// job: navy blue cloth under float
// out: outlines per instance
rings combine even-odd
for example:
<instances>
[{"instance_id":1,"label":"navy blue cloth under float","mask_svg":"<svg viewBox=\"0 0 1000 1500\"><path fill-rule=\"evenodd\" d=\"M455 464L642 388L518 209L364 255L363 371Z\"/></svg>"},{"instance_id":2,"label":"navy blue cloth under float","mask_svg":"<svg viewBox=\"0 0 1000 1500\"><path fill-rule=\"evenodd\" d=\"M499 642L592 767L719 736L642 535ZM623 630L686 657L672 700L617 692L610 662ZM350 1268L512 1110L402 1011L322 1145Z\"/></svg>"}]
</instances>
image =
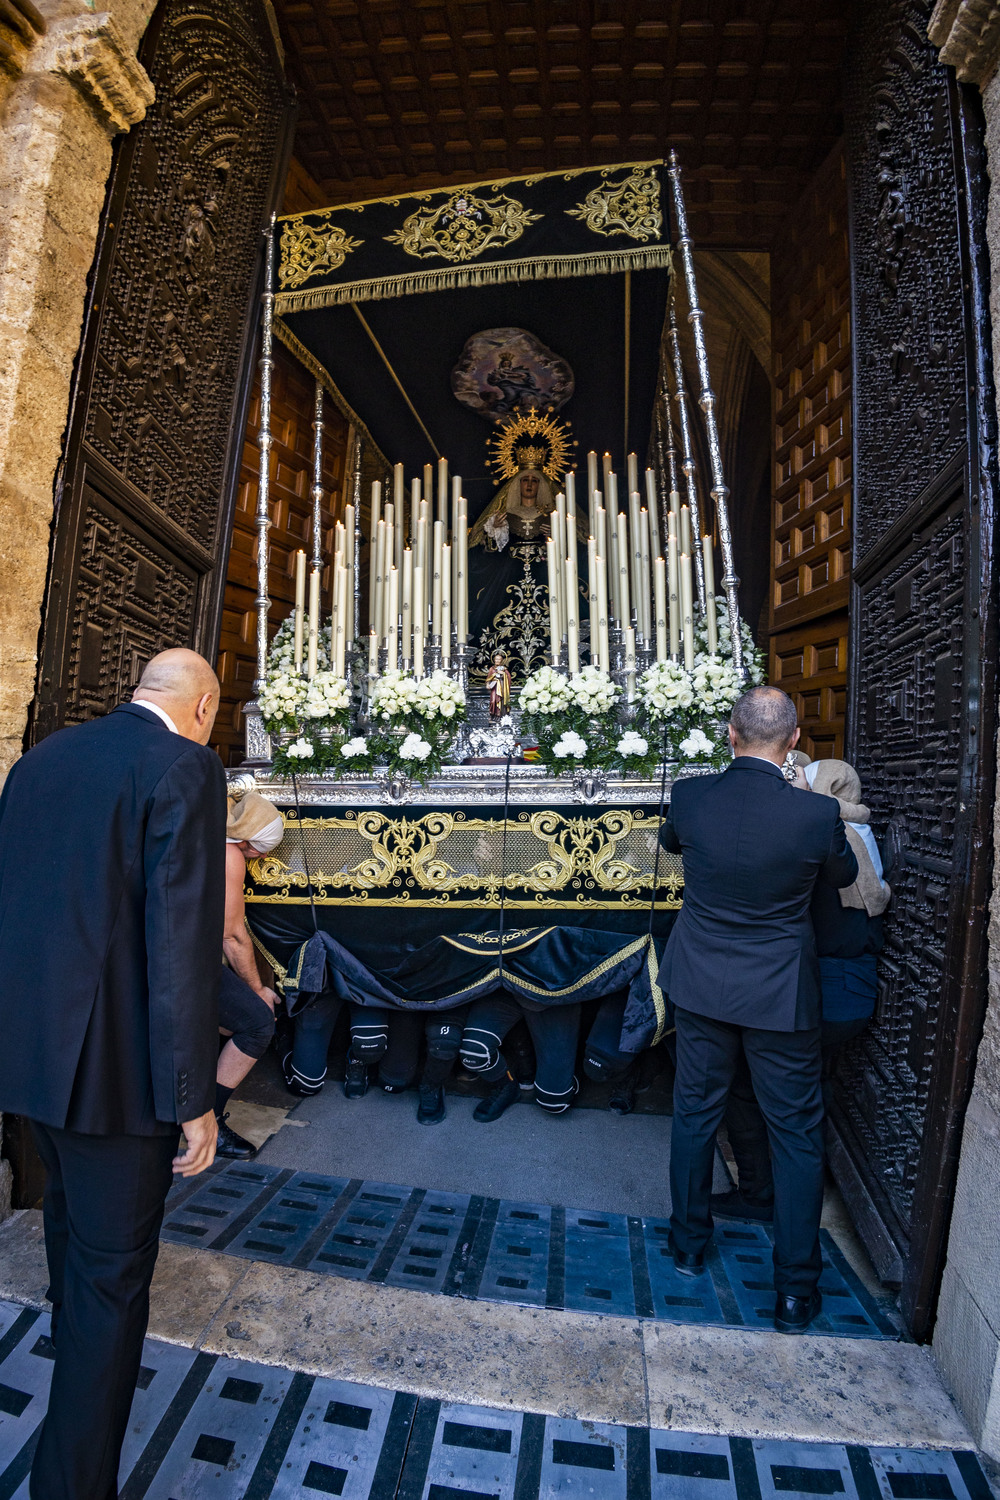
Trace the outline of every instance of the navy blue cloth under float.
<instances>
[{"instance_id":1,"label":"navy blue cloth under float","mask_svg":"<svg viewBox=\"0 0 1000 1500\"><path fill-rule=\"evenodd\" d=\"M317 931L292 953L282 985L289 1012L294 1018L320 994L330 994L359 1006L428 1011L448 1010L503 990L529 1011L601 998L628 990L621 1040L622 1051L637 1052L659 1040L672 1026L672 1009L655 979L663 942L645 935L635 936L581 927L552 926L505 932L501 955L498 931L436 936L384 969L366 965L326 930Z\"/></svg>"}]
</instances>

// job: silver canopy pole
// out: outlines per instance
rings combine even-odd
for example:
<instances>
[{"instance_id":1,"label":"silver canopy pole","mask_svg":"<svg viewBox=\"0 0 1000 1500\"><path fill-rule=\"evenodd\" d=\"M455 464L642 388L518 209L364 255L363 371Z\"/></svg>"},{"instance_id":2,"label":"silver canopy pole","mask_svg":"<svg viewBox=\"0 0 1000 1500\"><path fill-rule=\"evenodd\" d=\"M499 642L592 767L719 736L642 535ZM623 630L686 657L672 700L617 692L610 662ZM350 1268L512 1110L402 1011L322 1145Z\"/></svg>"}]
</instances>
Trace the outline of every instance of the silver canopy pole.
<instances>
[{"instance_id":1,"label":"silver canopy pole","mask_svg":"<svg viewBox=\"0 0 1000 1500\"><path fill-rule=\"evenodd\" d=\"M311 489L312 511L312 552L311 565L314 570L323 570L321 514L323 493L322 473L323 465L323 404L324 394L322 384L317 380L315 384L313 430L313 481Z\"/></svg>"},{"instance_id":2,"label":"silver canopy pole","mask_svg":"<svg viewBox=\"0 0 1000 1500\"><path fill-rule=\"evenodd\" d=\"M745 679L738 599L739 580L736 574L728 512L729 491L725 484L715 409L715 399L711 386L703 326L703 313L699 305L694 271L693 256L681 183L681 171L676 151L671 151L668 170L678 230L678 241L683 267L689 307L688 317L692 327L701 389L699 402L705 418L713 485L711 492L716 507L724 569L722 583L727 597L734 669Z\"/></svg>"},{"instance_id":3,"label":"silver canopy pole","mask_svg":"<svg viewBox=\"0 0 1000 1500\"><path fill-rule=\"evenodd\" d=\"M353 501L355 517L353 572L354 587L353 591L354 629L353 638L356 649L360 640L361 620L361 526L360 521L363 454L363 445L360 433L356 434L355 457L353 476Z\"/></svg>"},{"instance_id":4,"label":"silver canopy pole","mask_svg":"<svg viewBox=\"0 0 1000 1500\"><path fill-rule=\"evenodd\" d=\"M697 466L694 456L679 336L677 325L675 301L671 300L669 312L669 333L675 377L677 407L681 442L682 470L685 476L688 506L690 511L698 603L703 613L705 609L705 592L704 563L701 540L702 531L697 483Z\"/></svg>"},{"instance_id":5,"label":"silver canopy pole","mask_svg":"<svg viewBox=\"0 0 1000 1500\"><path fill-rule=\"evenodd\" d=\"M266 234L266 256L263 307L261 353L258 365L260 372L260 415L258 435L259 459L258 490L255 519L257 538L257 595L255 601L257 616L257 672L254 687L258 695L264 689L268 644L268 621L270 601L268 591L269 554L268 535L271 524L269 509L269 468L272 439L270 421L271 398L273 309L274 303L275 215L272 214Z\"/></svg>"}]
</instances>

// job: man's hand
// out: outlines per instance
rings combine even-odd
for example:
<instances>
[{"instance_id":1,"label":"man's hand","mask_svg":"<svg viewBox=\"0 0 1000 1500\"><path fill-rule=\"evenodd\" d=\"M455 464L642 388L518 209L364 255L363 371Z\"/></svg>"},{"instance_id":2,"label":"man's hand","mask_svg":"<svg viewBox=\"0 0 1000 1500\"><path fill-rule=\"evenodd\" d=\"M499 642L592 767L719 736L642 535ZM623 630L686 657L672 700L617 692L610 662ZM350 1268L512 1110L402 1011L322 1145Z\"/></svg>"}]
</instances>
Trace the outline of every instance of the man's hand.
<instances>
[{"instance_id":1,"label":"man's hand","mask_svg":"<svg viewBox=\"0 0 1000 1500\"><path fill-rule=\"evenodd\" d=\"M279 998L274 990L267 987L261 987L258 991L260 998L271 1008L272 1012L279 1003Z\"/></svg>"},{"instance_id":2,"label":"man's hand","mask_svg":"<svg viewBox=\"0 0 1000 1500\"><path fill-rule=\"evenodd\" d=\"M197 1119L181 1124L187 1146L186 1151L173 1159L173 1172L184 1177L197 1175L210 1166L215 1158L218 1128L214 1111L210 1110Z\"/></svg>"}]
</instances>

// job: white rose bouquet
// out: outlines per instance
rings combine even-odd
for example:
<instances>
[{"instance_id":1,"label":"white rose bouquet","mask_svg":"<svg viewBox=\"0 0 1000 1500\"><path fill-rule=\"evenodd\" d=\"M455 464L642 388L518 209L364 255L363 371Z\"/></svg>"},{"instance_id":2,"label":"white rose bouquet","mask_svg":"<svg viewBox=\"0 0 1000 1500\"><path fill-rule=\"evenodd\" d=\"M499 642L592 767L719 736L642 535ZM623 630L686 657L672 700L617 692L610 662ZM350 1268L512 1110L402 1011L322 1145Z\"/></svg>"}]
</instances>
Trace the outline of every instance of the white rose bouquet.
<instances>
[{"instance_id":1,"label":"white rose bouquet","mask_svg":"<svg viewBox=\"0 0 1000 1500\"><path fill-rule=\"evenodd\" d=\"M423 783L440 770L458 727L466 713L465 697L457 683L444 670L437 670L418 681L409 674L398 671L385 672L375 683L371 698L371 717L376 730L373 749L387 760L391 770L402 771Z\"/></svg>"},{"instance_id":2,"label":"white rose bouquet","mask_svg":"<svg viewBox=\"0 0 1000 1500\"><path fill-rule=\"evenodd\" d=\"M638 721L647 731L651 747L650 764L663 757L674 762L706 762L719 768L727 764L730 756L724 723L742 689L730 662L708 655L697 658L690 673L680 663L668 661L654 664L643 673L638 684Z\"/></svg>"},{"instance_id":3,"label":"white rose bouquet","mask_svg":"<svg viewBox=\"0 0 1000 1500\"><path fill-rule=\"evenodd\" d=\"M274 767L278 774L320 773L338 762L339 740L348 731L352 691L348 680L328 670L319 670L311 680L294 669L294 612L279 626L268 654L264 687L258 697L265 726L272 738ZM321 633L321 659L329 659L330 629L327 625Z\"/></svg>"},{"instance_id":4,"label":"white rose bouquet","mask_svg":"<svg viewBox=\"0 0 1000 1500\"><path fill-rule=\"evenodd\" d=\"M756 645L748 623L741 619L740 630L744 664L748 674L747 686L760 685L766 682L766 662L763 654ZM732 638L727 601L723 595L717 595L715 601L717 628L717 655L725 660L732 661ZM707 628L704 616L698 616L695 626L695 646L697 654L708 655Z\"/></svg>"},{"instance_id":5,"label":"white rose bouquet","mask_svg":"<svg viewBox=\"0 0 1000 1500\"><path fill-rule=\"evenodd\" d=\"M551 770L563 772L568 766L583 764L589 767L611 766L616 760L615 747L621 732L617 712L622 691L608 675L589 664L569 679L547 665L531 674L520 690L523 732L536 738L539 759Z\"/></svg>"}]
</instances>

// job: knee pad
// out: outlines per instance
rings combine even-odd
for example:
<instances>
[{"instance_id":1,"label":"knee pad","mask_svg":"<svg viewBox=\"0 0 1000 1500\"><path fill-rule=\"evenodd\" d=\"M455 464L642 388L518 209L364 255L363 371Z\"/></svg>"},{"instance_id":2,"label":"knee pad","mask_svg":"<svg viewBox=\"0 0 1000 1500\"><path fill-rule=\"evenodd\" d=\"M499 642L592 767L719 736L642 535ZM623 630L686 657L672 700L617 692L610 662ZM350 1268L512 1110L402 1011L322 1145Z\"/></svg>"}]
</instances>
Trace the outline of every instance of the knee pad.
<instances>
[{"instance_id":1,"label":"knee pad","mask_svg":"<svg viewBox=\"0 0 1000 1500\"><path fill-rule=\"evenodd\" d=\"M442 1060L454 1060L458 1054L462 1039L462 1027L452 1024L446 1024L435 1027L429 1034L427 1038L427 1056Z\"/></svg>"},{"instance_id":2,"label":"knee pad","mask_svg":"<svg viewBox=\"0 0 1000 1500\"><path fill-rule=\"evenodd\" d=\"M494 1034L483 1030L474 1029L465 1031L461 1041L460 1054L463 1065L469 1072L476 1073L486 1072L498 1063L500 1055L500 1041Z\"/></svg>"},{"instance_id":3,"label":"knee pad","mask_svg":"<svg viewBox=\"0 0 1000 1500\"><path fill-rule=\"evenodd\" d=\"M377 1024L355 1024L351 1026L352 1054L355 1059L367 1063L377 1062L385 1055L388 1044L388 1028L385 1022Z\"/></svg>"},{"instance_id":4,"label":"knee pad","mask_svg":"<svg viewBox=\"0 0 1000 1500\"><path fill-rule=\"evenodd\" d=\"M551 1114L560 1114L566 1111L571 1107L572 1099L579 1090L579 1081L574 1077L571 1086L560 1094L540 1088L536 1082L535 1091L535 1101L542 1109Z\"/></svg>"},{"instance_id":5,"label":"knee pad","mask_svg":"<svg viewBox=\"0 0 1000 1500\"><path fill-rule=\"evenodd\" d=\"M259 1060L267 1050L275 1033L275 1023L273 1014L269 1013L267 1018L262 1017L256 1026L233 1034L232 1039L239 1050L247 1056Z\"/></svg>"}]
</instances>

